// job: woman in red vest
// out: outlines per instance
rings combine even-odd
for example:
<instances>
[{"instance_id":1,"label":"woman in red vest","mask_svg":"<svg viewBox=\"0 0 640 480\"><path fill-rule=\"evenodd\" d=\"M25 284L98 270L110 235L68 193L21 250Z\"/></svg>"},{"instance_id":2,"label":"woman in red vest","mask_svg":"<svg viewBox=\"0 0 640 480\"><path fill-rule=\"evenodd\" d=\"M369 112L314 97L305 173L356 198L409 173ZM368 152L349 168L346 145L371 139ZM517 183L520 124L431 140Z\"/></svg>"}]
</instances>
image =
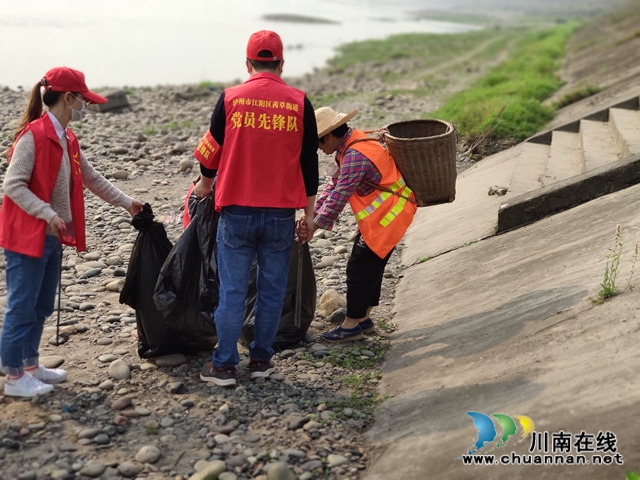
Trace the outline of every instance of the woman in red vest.
<instances>
[{"instance_id":1,"label":"woman in red vest","mask_svg":"<svg viewBox=\"0 0 640 480\"><path fill-rule=\"evenodd\" d=\"M17 129L3 186L5 194L0 211L0 245L4 250L6 262L7 306L0 336L0 356L3 369L7 375L4 390L5 395L31 397L51 391L54 384L66 380L66 370L46 368L39 363L38 349L45 320L53 311L58 281L61 256L61 243L76 247L78 251L86 250L83 187L115 206L121 206L134 215L142 210L142 203L124 194L93 169L81 152L77 138L67 126L70 121L79 121L85 116L87 103L105 103L107 99L88 90L82 72L65 67L49 70L41 81L33 87L27 108ZM49 109L43 113L43 102Z\"/></svg>"},{"instance_id":2,"label":"woman in red vest","mask_svg":"<svg viewBox=\"0 0 640 480\"><path fill-rule=\"evenodd\" d=\"M330 230L348 201L358 224L358 233L346 267L347 283L347 315L343 323L332 331L323 333L321 338L330 342L352 341L361 338L363 334L374 330L374 324L370 316L372 308L378 305L384 271L393 250L405 233L412 221L417 208L414 194L406 184L388 151L377 141L373 141L362 132L349 128L347 123L358 111L348 114L336 112L327 106L315 111L320 149L327 155L335 153L337 167L331 173L332 179L316 202L314 224L315 228Z\"/></svg>"}]
</instances>

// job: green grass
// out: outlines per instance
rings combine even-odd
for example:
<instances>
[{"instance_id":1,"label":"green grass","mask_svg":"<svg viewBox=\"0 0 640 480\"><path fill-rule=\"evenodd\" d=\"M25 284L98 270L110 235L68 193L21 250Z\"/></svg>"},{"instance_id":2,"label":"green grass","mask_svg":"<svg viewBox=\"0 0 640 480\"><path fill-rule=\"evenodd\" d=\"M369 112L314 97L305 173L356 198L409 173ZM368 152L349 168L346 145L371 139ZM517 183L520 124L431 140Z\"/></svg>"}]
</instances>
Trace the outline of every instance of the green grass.
<instances>
[{"instance_id":1,"label":"green grass","mask_svg":"<svg viewBox=\"0 0 640 480\"><path fill-rule=\"evenodd\" d=\"M219 89L223 89L225 86L223 83L210 81L206 80L208 81L203 81L198 84L198 87L205 89L215 90Z\"/></svg>"},{"instance_id":2,"label":"green grass","mask_svg":"<svg viewBox=\"0 0 640 480\"><path fill-rule=\"evenodd\" d=\"M471 24L478 24L482 25L489 24L495 21L495 19L489 16L465 14L451 13L439 11L434 11L417 15L418 18L451 22Z\"/></svg>"},{"instance_id":3,"label":"green grass","mask_svg":"<svg viewBox=\"0 0 640 480\"><path fill-rule=\"evenodd\" d=\"M331 92L320 95L309 95L309 99L314 107L318 108L319 107L329 105L346 98L354 96L356 92L348 91L340 91L342 92L334 93Z\"/></svg>"},{"instance_id":4,"label":"green grass","mask_svg":"<svg viewBox=\"0 0 640 480\"><path fill-rule=\"evenodd\" d=\"M376 384L370 382L378 378L380 371L376 371L364 373L354 373L347 376L343 379L344 383L352 387L353 389L348 397L343 399L327 402L327 407L333 409L339 409L350 408L356 411L353 415L367 414L372 412L377 406L388 398L387 396L381 397L375 392ZM341 413L337 413L336 416L341 416ZM370 396L364 395L368 392Z\"/></svg>"},{"instance_id":5,"label":"green grass","mask_svg":"<svg viewBox=\"0 0 640 480\"><path fill-rule=\"evenodd\" d=\"M152 136L157 134L159 132L158 131L155 126L150 126L152 127L147 127L141 130L141 133L148 136Z\"/></svg>"},{"instance_id":6,"label":"green grass","mask_svg":"<svg viewBox=\"0 0 640 480\"><path fill-rule=\"evenodd\" d=\"M413 33L396 35L380 40L371 40L346 44L338 48L338 54L327 62L334 73L341 73L349 67L364 63L370 63L382 65L397 60L408 59L419 60L419 67L426 67L435 66L475 47L479 44L496 38L496 31L491 29L482 30L452 35L428 34Z\"/></svg>"},{"instance_id":7,"label":"green grass","mask_svg":"<svg viewBox=\"0 0 640 480\"><path fill-rule=\"evenodd\" d=\"M607 260L604 275L603 281L601 285L601 289L598 293L598 300L593 303L602 303L608 299L618 294L619 290L616 284L623 244L620 240L621 234L621 229L620 225L617 225L614 241L614 246L612 249L608 249L608 252L605 256Z\"/></svg>"},{"instance_id":8,"label":"green grass","mask_svg":"<svg viewBox=\"0 0 640 480\"><path fill-rule=\"evenodd\" d=\"M455 95L439 110L426 116L439 118L455 123L459 131L467 141L479 137L494 121L493 130L489 136L495 138L514 138L522 140L532 135L553 118L554 109L541 103L562 86L556 75L556 71L564 54L566 42L579 26L579 22L571 22L560 26L532 33L520 40L506 61L494 68L471 87ZM500 118L494 122L501 112Z\"/></svg>"},{"instance_id":9,"label":"green grass","mask_svg":"<svg viewBox=\"0 0 640 480\"><path fill-rule=\"evenodd\" d=\"M193 119L188 119L180 122L175 120L165 124L146 127L141 130L141 133L145 135L150 136L156 135L159 131L166 130L175 130L188 129L196 126ZM202 125L206 124L206 119L201 121Z\"/></svg>"},{"instance_id":10,"label":"green grass","mask_svg":"<svg viewBox=\"0 0 640 480\"><path fill-rule=\"evenodd\" d=\"M350 348L346 348L341 351L331 350L329 356L325 357L324 361L343 368L360 369L374 366L378 362L380 361L388 349L388 347L376 343L372 345L358 345ZM376 357L369 357L363 358L362 351L364 350L368 350L374 353Z\"/></svg>"},{"instance_id":11,"label":"green grass","mask_svg":"<svg viewBox=\"0 0 640 480\"><path fill-rule=\"evenodd\" d=\"M602 90L600 87L592 85L588 85L586 86L568 93L564 95L553 105L555 109L558 109L574 103L578 101L598 93Z\"/></svg>"},{"instance_id":12,"label":"green grass","mask_svg":"<svg viewBox=\"0 0 640 480\"><path fill-rule=\"evenodd\" d=\"M376 322L377 326L382 330L387 333L391 333L397 329L396 325L390 322L385 319L377 319Z\"/></svg>"}]
</instances>

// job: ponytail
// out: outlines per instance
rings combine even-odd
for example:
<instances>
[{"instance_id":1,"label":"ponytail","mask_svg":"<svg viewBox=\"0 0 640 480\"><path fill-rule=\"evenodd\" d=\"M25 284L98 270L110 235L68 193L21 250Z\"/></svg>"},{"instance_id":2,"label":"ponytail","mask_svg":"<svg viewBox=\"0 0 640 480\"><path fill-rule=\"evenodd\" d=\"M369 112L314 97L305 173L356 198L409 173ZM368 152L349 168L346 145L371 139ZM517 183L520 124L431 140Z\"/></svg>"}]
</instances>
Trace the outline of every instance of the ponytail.
<instances>
[{"instance_id":1,"label":"ponytail","mask_svg":"<svg viewBox=\"0 0 640 480\"><path fill-rule=\"evenodd\" d=\"M35 120L41 116L43 112L42 99L40 89L42 85L39 81L32 89L30 94L28 106L21 119L17 129L14 134L14 142L23 131L27 124Z\"/></svg>"}]
</instances>

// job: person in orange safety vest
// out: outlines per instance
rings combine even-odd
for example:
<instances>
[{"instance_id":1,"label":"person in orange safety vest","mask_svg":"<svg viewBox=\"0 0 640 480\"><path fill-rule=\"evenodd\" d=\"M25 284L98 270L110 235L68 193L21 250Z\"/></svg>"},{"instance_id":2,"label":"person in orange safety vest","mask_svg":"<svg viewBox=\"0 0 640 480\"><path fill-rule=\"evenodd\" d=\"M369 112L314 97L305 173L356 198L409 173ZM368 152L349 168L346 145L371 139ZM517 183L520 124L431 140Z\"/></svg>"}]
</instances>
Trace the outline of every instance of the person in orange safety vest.
<instances>
[{"instance_id":1,"label":"person in orange safety vest","mask_svg":"<svg viewBox=\"0 0 640 480\"><path fill-rule=\"evenodd\" d=\"M327 172L332 178L315 204L314 229L330 230L348 200L356 219L359 229L346 267L347 283L347 316L341 325L330 331L322 334L323 339L330 342L340 342L361 339L363 334L374 330L374 323L370 316L372 308L378 305L384 271L393 250L411 224L417 207L414 195L406 184L388 151L377 141L373 141L362 132L349 128L347 123L358 111L347 114L336 112L327 106L315 111L320 148L327 156L336 152L336 165L331 165Z\"/></svg>"}]
</instances>

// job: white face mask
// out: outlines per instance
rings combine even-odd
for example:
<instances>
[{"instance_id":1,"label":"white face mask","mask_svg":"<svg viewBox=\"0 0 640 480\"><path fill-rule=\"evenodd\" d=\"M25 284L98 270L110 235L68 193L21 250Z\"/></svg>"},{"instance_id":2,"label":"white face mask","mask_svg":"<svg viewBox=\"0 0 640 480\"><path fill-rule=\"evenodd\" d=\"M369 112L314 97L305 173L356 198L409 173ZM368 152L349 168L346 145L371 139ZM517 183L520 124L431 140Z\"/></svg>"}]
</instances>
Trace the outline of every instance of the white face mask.
<instances>
[{"instance_id":1,"label":"white face mask","mask_svg":"<svg viewBox=\"0 0 640 480\"><path fill-rule=\"evenodd\" d=\"M87 112L87 106L85 101L81 99L82 105L82 106L80 110L76 110L74 109L69 105L72 111L71 121L75 122L77 121L81 121L85 116ZM74 98L75 98L79 100L78 98L74 96Z\"/></svg>"}]
</instances>

